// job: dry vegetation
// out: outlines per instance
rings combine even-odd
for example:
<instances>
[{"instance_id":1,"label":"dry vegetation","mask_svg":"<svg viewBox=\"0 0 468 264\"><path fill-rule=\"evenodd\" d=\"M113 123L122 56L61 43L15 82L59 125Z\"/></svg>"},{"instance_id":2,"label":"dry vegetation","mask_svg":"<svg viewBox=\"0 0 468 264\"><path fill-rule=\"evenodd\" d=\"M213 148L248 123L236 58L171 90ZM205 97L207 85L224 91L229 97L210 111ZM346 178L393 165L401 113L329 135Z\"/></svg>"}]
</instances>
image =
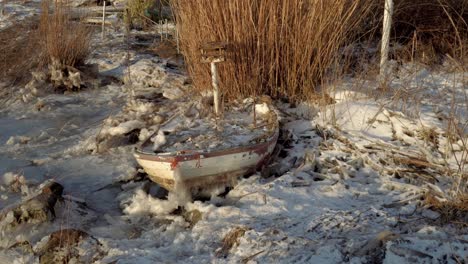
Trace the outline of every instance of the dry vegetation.
<instances>
[{"instance_id":1,"label":"dry vegetation","mask_svg":"<svg viewBox=\"0 0 468 264\"><path fill-rule=\"evenodd\" d=\"M52 15L49 10L49 8L52 0L42 0L42 9L39 27L40 41L40 46L44 53L44 61L48 64L52 63L53 59L59 61L62 65L69 66L75 66L81 64L83 64L90 52L91 29L87 26L78 22L71 20L69 9L66 5L61 2L55 2Z\"/></svg>"},{"instance_id":2,"label":"dry vegetation","mask_svg":"<svg viewBox=\"0 0 468 264\"><path fill-rule=\"evenodd\" d=\"M13 26L0 31L0 79L5 82L10 83L19 83L27 81L30 77L27 73L29 72L39 64L40 58L40 51L37 49L38 37L36 33L38 24L38 20L26 20L28 21L23 21Z\"/></svg>"},{"instance_id":3,"label":"dry vegetation","mask_svg":"<svg viewBox=\"0 0 468 264\"><path fill-rule=\"evenodd\" d=\"M316 97L317 87L332 73L336 75L344 71L357 70L354 66L361 57L343 58L341 49L358 38L362 40L374 41L377 47L380 39L381 21L383 14L383 5L364 0L354 1L330 1L310 0L298 2L292 1L253 1L249 0L217 1L204 0L200 1L176 0L172 2L181 35L182 48L187 62L189 72L193 78L195 86L200 90L210 89L209 66L200 62L199 48L204 43L212 41L228 42L231 46L230 61L220 65L220 76L223 96L228 99L263 94L268 94L274 97L286 97L291 100ZM445 54L457 59L466 58L465 44L468 38L468 0L403 0L396 1L393 36L393 43L397 42L404 47L394 51L393 58L402 60L418 59L427 63L440 63Z\"/></svg>"},{"instance_id":4,"label":"dry vegetation","mask_svg":"<svg viewBox=\"0 0 468 264\"><path fill-rule=\"evenodd\" d=\"M90 52L91 30L89 27L77 21L72 20L69 10L65 2L54 2L51 0L43 0L41 4L41 14L39 18L33 17L24 21L21 21L5 29L0 31L0 77L6 87L17 84L24 84L31 79L31 72L36 71L41 71L54 62L54 66L58 64L62 67L69 66L73 67L83 64ZM10 89L2 89L2 97L5 98L16 93Z\"/></svg>"},{"instance_id":5,"label":"dry vegetation","mask_svg":"<svg viewBox=\"0 0 468 264\"><path fill-rule=\"evenodd\" d=\"M174 0L172 3L180 31L182 47L186 58L188 70L194 81L195 86L201 91L210 87L209 66L200 62L199 48L204 42L215 41L229 42L230 46L229 62L220 65L220 77L223 96L227 98L234 98L265 94L278 98L285 97L291 100L315 97L316 89L330 68L335 62L341 47L355 37L359 27L372 8L372 1L363 0L351 1L332 0L326 1L309 0L300 2L292 1L208 0L193 1L189 0Z\"/></svg>"},{"instance_id":6,"label":"dry vegetation","mask_svg":"<svg viewBox=\"0 0 468 264\"><path fill-rule=\"evenodd\" d=\"M146 28L164 18L168 18L164 7L169 5L169 0L128 0L126 6L126 10L124 14L124 20L126 25L130 28Z\"/></svg>"},{"instance_id":7,"label":"dry vegetation","mask_svg":"<svg viewBox=\"0 0 468 264\"><path fill-rule=\"evenodd\" d=\"M407 47L405 56L412 59L417 58L427 63L440 63L444 56L448 54L453 57L459 59L466 57L468 53L465 48L468 38L468 0L406 0L404 1L396 1L395 11L394 36L395 41L399 42Z\"/></svg>"},{"instance_id":8,"label":"dry vegetation","mask_svg":"<svg viewBox=\"0 0 468 264\"><path fill-rule=\"evenodd\" d=\"M222 92L225 102L237 98L267 94L275 98L286 98L291 101L316 99L327 93L322 85L329 80L342 78L343 74L376 75L378 67L377 62L384 4L371 1L306 0L299 3L295 1L209 0L192 1L188 0L176 0L172 2L181 37L182 49L195 86L200 91L212 89L209 66L200 61L200 47L206 42L217 41L229 43L228 61L218 65ZM392 33L392 58L399 62L413 61L430 66L440 65L449 60L462 70L466 70L468 34L468 0L395 0L394 27ZM458 170L451 170L447 164L448 175L454 179L453 192L443 196L444 202L426 197L426 203L440 213L446 222L456 219L466 223L466 219L458 215L466 215L466 203L468 180L466 169L468 158L466 139L467 124L460 123L467 109L458 109L460 100L468 100L465 93L465 98L450 98L453 107L446 119L445 134L450 144L462 140L464 149L457 159ZM425 87L411 88L403 83L401 88L396 88L386 93L372 91L373 96L390 98L396 104L407 105L414 109L420 107L425 96ZM423 130L418 135L435 148L439 144L437 135L430 129ZM365 47L358 52L352 43L364 43L375 50L371 55ZM456 152L449 148L444 155L453 156ZM366 67L356 67L359 63ZM446 93L440 96L453 96Z\"/></svg>"}]
</instances>

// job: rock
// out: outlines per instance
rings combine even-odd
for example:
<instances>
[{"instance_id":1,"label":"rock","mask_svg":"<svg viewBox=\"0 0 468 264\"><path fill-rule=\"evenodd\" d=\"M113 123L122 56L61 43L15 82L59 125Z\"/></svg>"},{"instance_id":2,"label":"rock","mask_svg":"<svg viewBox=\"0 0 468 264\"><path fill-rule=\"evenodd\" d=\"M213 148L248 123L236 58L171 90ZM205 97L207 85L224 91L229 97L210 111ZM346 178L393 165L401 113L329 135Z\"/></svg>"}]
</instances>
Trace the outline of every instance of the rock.
<instances>
[{"instance_id":1,"label":"rock","mask_svg":"<svg viewBox=\"0 0 468 264\"><path fill-rule=\"evenodd\" d=\"M62 198L63 186L58 183L51 181L46 184L41 188L39 193L25 201L3 209L0 213L0 229L5 228L13 228L23 224L30 223L36 224L48 221L51 221L55 219L55 210L54 208L57 200Z\"/></svg>"}]
</instances>

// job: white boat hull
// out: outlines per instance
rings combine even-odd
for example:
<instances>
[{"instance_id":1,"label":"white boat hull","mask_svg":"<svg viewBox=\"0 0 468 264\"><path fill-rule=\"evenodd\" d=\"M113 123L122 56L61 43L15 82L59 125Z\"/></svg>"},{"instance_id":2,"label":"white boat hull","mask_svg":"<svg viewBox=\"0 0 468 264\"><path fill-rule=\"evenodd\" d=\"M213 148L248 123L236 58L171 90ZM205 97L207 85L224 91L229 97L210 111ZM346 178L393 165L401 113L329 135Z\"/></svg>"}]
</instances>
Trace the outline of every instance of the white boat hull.
<instances>
[{"instance_id":1,"label":"white boat hull","mask_svg":"<svg viewBox=\"0 0 468 264\"><path fill-rule=\"evenodd\" d=\"M181 183L192 189L197 188L206 188L210 186L229 185L234 185L239 177L254 172L262 166L268 159L275 147L279 132L275 131L274 135L265 142L249 146L210 152L199 153L195 152L182 154L166 153L161 154L147 153L137 150L135 154L136 160L143 168L152 180L170 191L174 190L176 183Z\"/></svg>"}]
</instances>

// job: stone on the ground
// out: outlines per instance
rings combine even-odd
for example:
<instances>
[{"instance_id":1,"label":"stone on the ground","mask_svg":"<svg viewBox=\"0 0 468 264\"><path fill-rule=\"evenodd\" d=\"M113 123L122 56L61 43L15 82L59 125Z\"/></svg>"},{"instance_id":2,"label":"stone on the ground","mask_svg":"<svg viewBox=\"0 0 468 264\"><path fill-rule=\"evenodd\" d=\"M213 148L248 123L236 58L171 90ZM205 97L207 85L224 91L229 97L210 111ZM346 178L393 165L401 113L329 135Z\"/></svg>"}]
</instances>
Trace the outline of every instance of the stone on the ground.
<instances>
[{"instance_id":1,"label":"stone on the ground","mask_svg":"<svg viewBox=\"0 0 468 264\"><path fill-rule=\"evenodd\" d=\"M14 228L20 225L28 223L37 224L42 223L47 221L51 221L55 219L55 210L54 208L57 200L61 199L63 191L63 186L56 182L52 181L44 185L37 194L30 198L17 204L4 208L0 213L0 229L5 229Z\"/></svg>"}]
</instances>

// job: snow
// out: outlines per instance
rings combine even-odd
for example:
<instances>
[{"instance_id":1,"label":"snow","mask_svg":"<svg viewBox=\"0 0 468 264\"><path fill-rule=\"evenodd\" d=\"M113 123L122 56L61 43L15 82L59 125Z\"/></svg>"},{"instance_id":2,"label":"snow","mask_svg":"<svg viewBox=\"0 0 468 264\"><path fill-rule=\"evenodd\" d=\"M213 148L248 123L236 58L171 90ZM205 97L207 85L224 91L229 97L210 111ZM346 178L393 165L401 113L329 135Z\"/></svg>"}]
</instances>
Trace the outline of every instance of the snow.
<instances>
[{"instance_id":1,"label":"snow","mask_svg":"<svg viewBox=\"0 0 468 264\"><path fill-rule=\"evenodd\" d=\"M101 75L117 77L109 85L67 94L38 94L30 97L28 105L14 98L0 108L0 209L21 201L47 181L53 178L64 186L65 199L56 206L57 217L55 221L35 226L26 225L14 231L0 230L0 263L38 263L38 256L18 248L6 249L16 242L29 241L35 250L43 247L50 233L65 228L78 228L97 238L98 244L85 240L76 247L85 260L98 246L100 254L97 263L313 263L366 263L374 261L385 263L453 263L466 261L468 231L455 225L439 223L440 213L424 206L420 199L426 192L449 194L454 180L439 170L447 166L455 171L464 149L462 137L450 143L445 132L452 108L451 100L455 99L458 123L466 122L466 72L428 69L416 64L403 64L390 87L405 94L399 98L374 98L367 95L366 90L376 86L377 80L361 80L346 78L337 83L332 96L337 104L319 108L305 101L295 107L279 104L285 138L272 178L258 173L242 180L224 197L215 196L208 200L190 200L171 193L167 195L145 177L132 156L134 147L153 136L154 147L161 148L175 132L187 127L199 134L208 135L211 128L197 122L202 114L196 106L199 102L182 97L191 87L184 84L185 76L166 67L165 61L133 50L127 52L124 35L117 31L109 33L108 46L103 46L98 37L93 41L97 44L88 62L97 63ZM395 159L405 155L426 158L435 167L399 175L407 168ZM223 238L232 230L241 227L246 230L224 257L216 255L223 247ZM435 130L438 143L429 142L421 136L424 129ZM7 3L7 12L20 14L26 7ZM269 107L259 103L254 107L260 116ZM234 117L251 124L253 116L248 114ZM138 131L136 142L130 141L131 131ZM131 62L129 79L126 57L129 52ZM242 133L232 144L247 140ZM447 154L446 149L456 149L456 155ZM38 102L44 105L41 112L34 105ZM226 124L226 129L240 129L232 124ZM253 106L251 99L239 105ZM21 182L19 190L14 190L16 181ZM0 29L6 19L0 18ZM196 220L189 215L201 215ZM216 144L212 137L207 142Z\"/></svg>"},{"instance_id":2,"label":"snow","mask_svg":"<svg viewBox=\"0 0 468 264\"><path fill-rule=\"evenodd\" d=\"M159 130L156 136L152 137L151 140L153 143L153 151L155 151L159 150L159 148L166 144L167 141L163 131L161 130Z\"/></svg>"},{"instance_id":3,"label":"snow","mask_svg":"<svg viewBox=\"0 0 468 264\"><path fill-rule=\"evenodd\" d=\"M167 200L163 200L154 198L150 195L139 189L131 199L126 203L128 203L123 210L124 213L131 216L140 215L166 215L170 213L176 209L179 205L177 201L177 197L174 197L175 195L171 193Z\"/></svg>"},{"instance_id":4,"label":"snow","mask_svg":"<svg viewBox=\"0 0 468 264\"><path fill-rule=\"evenodd\" d=\"M19 176L14 174L10 172L8 172L4 174L2 178L2 184L5 185L9 186L10 185L14 182L19 178Z\"/></svg>"},{"instance_id":5,"label":"snow","mask_svg":"<svg viewBox=\"0 0 468 264\"><path fill-rule=\"evenodd\" d=\"M267 103L264 103L260 104L256 104L255 107L255 112L260 116L264 116L269 114L271 110L270 109Z\"/></svg>"},{"instance_id":6,"label":"snow","mask_svg":"<svg viewBox=\"0 0 468 264\"><path fill-rule=\"evenodd\" d=\"M142 122L137 120L131 120L122 123L117 126L118 127L113 127L109 128L103 132L104 135L108 134L112 136L123 135L128 133L136 129L140 129L144 127L145 123Z\"/></svg>"}]
</instances>

